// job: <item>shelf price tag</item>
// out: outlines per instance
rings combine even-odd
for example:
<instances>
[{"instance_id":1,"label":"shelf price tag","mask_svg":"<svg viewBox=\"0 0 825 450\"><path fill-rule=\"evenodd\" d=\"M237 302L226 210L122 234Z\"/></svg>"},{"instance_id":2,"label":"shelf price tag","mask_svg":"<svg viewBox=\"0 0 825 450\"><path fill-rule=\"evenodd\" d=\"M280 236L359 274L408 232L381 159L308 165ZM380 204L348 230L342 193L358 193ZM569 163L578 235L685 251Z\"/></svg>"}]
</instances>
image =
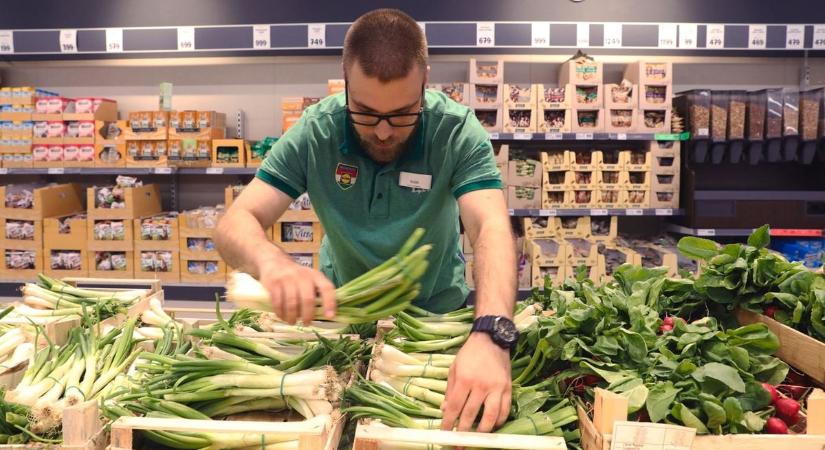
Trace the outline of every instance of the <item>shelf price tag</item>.
<instances>
[{"instance_id":1,"label":"shelf price tag","mask_svg":"<svg viewBox=\"0 0 825 450\"><path fill-rule=\"evenodd\" d=\"M495 26L493 22L478 22L476 32L476 43L477 47L495 47Z\"/></svg>"},{"instance_id":2,"label":"shelf price tag","mask_svg":"<svg viewBox=\"0 0 825 450\"><path fill-rule=\"evenodd\" d=\"M604 23L604 47L617 48L622 47L622 31L623 27L621 23Z\"/></svg>"},{"instance_id":3,"label":"shelf price tag","mask_svg":"<svg viewBox=\"0 0 825 450\"><path fill-rule=\"evenodd\" d=\"M154 169L154 174L163 175L168 175L172 173L172 169L169 167L158 167Z\"/></svg>"},{"instance_id":4,"label":"shelf price tag","mask_svg":"<svg viewBox=\"0 0 825 450\"><path fill-rule=\"evenodd\" d=\"M658 216L672 216L673 214L673 209L667 208L665 209L655 209L655 215Z\"/></svg>"},{"instance_id":5,"label":"shelf price tag","mask_svg":"<svg viewBox=\"0 0 825 450\"><path fill-rule=\"evenodd\" d=\"M785 45L786 49L804 49L805 25L793 24L795 25L786 25L786 41Z\"/></svg>"},{"instance_id":6,"label":"shelf price tag","mask_svg":"<svg viewBox=\"0 0 825 450\"><path fill-rule=\"evenodd\" d=\"M59 40L61 53L77 53L77 29L65 29L60 31Z\"/></svg>"},{"instance_id":7,"label":"shelf price tag","mask_svg":"<svg viewBox=\"0 0 825 450\"><path fill-rule=\"evenodd\" d=\"M224 173L224 168L222 167L213 167L211 168L207 168L206 170L206 174L215 175L220 175Z\"/></svg>"},{"instance_id":8,"label":"shelf price tag","mask_svg":"<svg viewBox=\"0 0 825 450\"><path fill-rule=\"evenodd\" d=\"M629 216L640 216L644 215L644 211L641 209L635 208L631 208L633 209L627 209L626 211L626 215Z\"/></svg>"},{"instance_id":9,"label":"shelf price tag","mask_svg":"<svg viewBox=\"0 0 825 450\"><path fill-rule=\"evenodd\" d=\"M697 233L695 233L699 236L710 237L716 236L716 230L714 229L696 229Z\"/></svg>"},{"instance_id":10,"label":"shelf price tag","mask_svg":"<svg viewBox=\"0 0 825 450\"><path fill-rule=\"evenodd\" d=\"M616 140L627 140L627 134L625 133L620 133L616 135Z\"/></svg>"},{"instance_id":11,"label":"shelf price tag","mask_svg":"<svg viewBox=\"0 0 825 450\"><path fill-rule=\"evenodd\" d=\"M582 48L586 48L590 46L590 25L587 23L578 23L576 33L577 31L577 47Z\"/></svg>"},{"instance_id":12,"label":"shelf price tag","mask_svg":"<svg viewBox=\"0 0 825 450\"><path fill-rule=\"evenodd\" d=\"M590 215L593 216L607 216L608 214L608 210L606 209L591 209L590 211Z\"/></svg>"},{"instance_id":13,"label":"shelf price tag","mask_svg":"<svg viewBox=\"0 0 825 450\"><path fill-rule=\"evenodd\" d=\"M325 30L325 24L308 24L308 48L326 48L326 43L325 39L326 35Z\"/></svg>"},{"instance_id":14,"label":"shelf price tag","mask_svg":"<svg viewBox=\"0 0 825 450\"><path fill-rule=\"evenodd\" d=\"M679 48L697 48L697 42L698 28L697 24L679 24Z\"/></svg>"},{"instance_id":15,"label":"shelf price tag","mask_svg":"<svg viewBox=\"0 0 825 450\"><path fill-rule=\"evenodd\" d=\"M500 139L500 134L498 133L491 133L490 132L489 137L492 140L496 140Z\"/></svg>"},{"instance_id":16,"label":"shelf price tag","mask_svg":"<svg viewBox=\"0 0 825 450\"><path fill-rule=\"evenodd\" d=\"M677 48L677 24L660 24L658 32L658 48Z\"/></svg>"},{"instance_id":17,"label":"shelf price tag","mask_svg":"<svg viewBox=\"0 0 825 450\"><path fill-rule=\"evenodd\" d=\"M61 175L65 173L65 169L63 168L50 168L47 170L47 174L52 175Z\"/></svg>"},{"instance_id":18,"label":"shelf price tag","mask_svg":"<svg viewBox=\"0 0 825 450\"><path fill-rule=\"evenodd\" d=\"M192 51L196 49L195 40L195 31L194 27L180 27L177 29L178 47L178 51Z\"/></svg>"},{"instance_id":19,"label":"shelf price tag","mask_svg":"<svg viewBox=\"0 0 825 450\"><path fill-rule=\"evenodd\" d=\"M105 30L106 44L106 52L123 52L123 30L120 28L110 28Z\"/></svg>"},{"instance_id":20,"label":"shelf price tag","mask_svg":"<svg viewBox=\"0 0 825 450\"><path fill-rule=\"evenodd\" d=\"M725 26L722 24L707 24L706 43L706 48L719 49L723 49L725 40Z\"/></svg>"},{"instance_id":21,"label":"shelf price tag","mask_svg":"<svg viewBox=\"0 0 825 450\"><path fill-rule=\"evenodd\" d=\"M545 140L563 140L563 133L545 133Z\"/></svg>"},{"instance_id":22,"label":"shelf price tag","mask_svg":"<svg viewBox=\"0 0 825 450\"><path fill-rule=\"evenodd\" d=\"M14 53L13 32L12 30L0 30L0 54L10 54Z\"/></svg>"},{"instance_id":23,"label":"shelf price tag","mask_svg":"<svg viewBox=\"0 0 825 450\"><path fill-rule=\"evenodd\" d=\"M512 136L514 140L531 140L532 138L532 133L516 133Z\"/></svg>"},{"instance_id":24,"label":"shelf price tag","mask_svg":"<svg viewBox=\"0 0 825 450\"><path fill-rule=\"evenodd\" d=\"M549 40L550 34L550 24L547 22L532 22L531 47L548 47L550 42Z\"/></svg>"},{"instance_id":25,"label":"shelf price tag","mask_svg":"<svg viewBox=\"0 0 825 450\"><path fill-rule=\"evenodd\" d=\"M593 133L576 133L576 140L592 140L595 138L594 137Z\"/></svg>"},{"instance_id":26,"label":"shelf price tag","mask_svg":"<svg viewBox=\"0 0 825 450\"><path fill-rule=\"evenodd\" d=\"M7 168L0 168L0 175L5 175L9 173L9 169Z\"/></svg>"},{"instance_id":27,"label":"shelf price tag","mask_svg":"<svg viewBox=\"0 0 825 450\"><path fill-rule=\"evenodd\" d=\"M762 49L766 48L767 25L749 25L748 44L748 49Z\"/></svg>"},{"instance_id":28,"label":"shelf price tag","mask_svg":"<svg viewBox=\"0 0 825 450\"><path fill-rule=\"evenodd\" d=\"M557 216L558 212L557 209L543 209L539 210L539 216L544 217L553 217Z\"/></svg>"},{"instance_id":29,"label":"shelf price tag","mask_svg":"<svg viewBox=\"0 0 825 450\"><path fill-rule=\"evenodd\" d=\"M510 216L514 216L515 214L515 210L513 209L508 209L508 215Z\"/></svg>"},{"instance_id":30,"label":"shelf price tag","mask_svg":"<svg viewBox=\"0 0 825 450\"><path fill-rule=\"evenodd\" d=\"M825 25L814 25L813 38L813 49L825 49Z\"/></svg>"},{"instance_id":31,"label":"shelf price tag","mask_svg":"<svg viewBox=\"0 0 825 450\"><path fill-rule=\"evenodd\" d=\"M270 25L253 25L253 49L270 49Z\"/></svg>"}]
</instances>

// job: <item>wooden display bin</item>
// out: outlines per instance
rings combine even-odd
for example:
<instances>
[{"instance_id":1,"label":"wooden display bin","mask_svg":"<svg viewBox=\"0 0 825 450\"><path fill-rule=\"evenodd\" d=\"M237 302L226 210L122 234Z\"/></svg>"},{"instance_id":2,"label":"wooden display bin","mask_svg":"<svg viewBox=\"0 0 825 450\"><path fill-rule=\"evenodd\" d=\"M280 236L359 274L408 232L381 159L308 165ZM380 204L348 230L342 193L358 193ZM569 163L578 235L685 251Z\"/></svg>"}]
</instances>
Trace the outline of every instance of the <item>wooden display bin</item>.
<instances>
[{"instance_id":1,"label":"wooden display bin","mask_svg":"<svg viewBox=\"0 0 825 450\"><path fill-rule=\"evenodd\" d=\"M612 189L619 188L621 184L621 177L622 171L618 170L599 170L595 172L596 180L596 185L600 188L608 189Z\"/></svg>"},{"instance_id":2,"label":"wooden display bin","mask_svg":"<svg viewBox=\"0 0 825 450\"><path fill-rule=\"evenodd\" d=\"M69 246L65 248L85 248L87 237L87 220L85 217L79 218L73 218L76 213L60 217L49 217L43 219L43 239L44 247L59 248L62 246ZM67 221L68 232L60 233L60 225L61 221Z\"/></svg>"},{"instance_id":3,"label":"wooden display bin","mask_svg":"<svg viewBox=\"0 0 825 450\"><path fill-rule=\"evenodd\" d=\"M132 220L128 219L103 219L90 217L87 222L87 249L97 251L131 251L135 249L134 234L134 224ZM96 239L94 229L96 224L100 222L122 222L124 231L124 238L115 240Z\"/></svg>"},{"instance_id":4,"label":"wooden display bin","mask_svg":"<svg viewBox=\"0 0 825 450\"><path fill-rule=\"evenodd\" d=\"M0 205L0 217L31 220L42 219L46 217L66 215L84 209L81 191L79 185L70 183L34 188L33 193L33 201L32 208L25 209L19 208L7 208L4 200ZM7 192L13 185L0 186L0 199L5 199Z\"/></svg>"},{"instance_id":5,"label":"wooden display bin","mask_svg":"<svg viewBox=\"0 0 825 450\"><path fill-rule=\"evenodd\" d=\"M559 73L559 85L571 84L586 85L603 85L603 67L602 63L594 60L581 58L577 60L568 60L561 65Z\"/></svg>"},{"instance_id":6,"label":"wooden display bin","mask_svg":"<svg viewBox=\"0 0 825 450\"><path fill-rule=\"evenodd\" d=\"M568 189L573 183L574 172L570 171L543 171L542 187L545 192L554 191L563 191Z\"/></svg>"},{"instance_id":7,"label":"wooden display bin","mask_svg":"<svg viewBox=\"0 0 825 450\"><path fill-rule=\"evenodd\" d=\"M219 258L184 258L183 251L181 251L180 268L180 281L187 283L224 283L226 280L227 271L225 262ZM216 264L218 270L214 273L200 273L190 270L190 263Z\"/></svg>"},{"instance_id":8,"label":"wooden display bin","mask_svg":"<svg viewBox=\"0 0 825 450\"><path fill-rule=\"evenodd\" d=\"M485 129L490 133L497 133L502 131L503 112L501 108L478 108L473 110L477 118Z\"/></svg>"},{"instance_id":9,"label":"wooden display bin","mask_svg":"<svg viewBox=\"0 0 825 450\"><path fill-rule=\"evenodd\" d=\"M499 83L480 83L478 84L471 84L470 95L470 106L475 109L500 109L503 104L503 85Z\"/></svg>"},{"instance_id":10,"label":"wooden display bin","mask_svg":"<svg viewBox=\"0 0 825 450\"><path fill-rule=\"evenodd\" d=\"M447 83L436 85L435 89L439 90L452 100L463 105L469 106L470 102L470 90L469 83Z\"/></svg>"},{"instance_id":11,"label":"wooden display bin","mask_svg":"<svg viewBox=\"0 0 825 450\"><path fill-rule=\"evenodd\" d=\"M585 110L590 109L603 109L605 105L604 96L603 85L573 84L572 101L572 108Z\"/></svg>"},{"instance_id":12,"label":"wooden display bin","mask_svg":"<svg viewBox=\"0 0 825 450\"><path fill-rule=\"evenodd\" d=\"M33 168L60 168L64 167L63 162L63 144L52 144L34 143L32 146L32 164Z\"/></svg>"},{"instance_id":13,"label":"wooden display bin","mask_svg":"<svg viewBox=\"0 0 825 450\"><path fill-rule=\"evenodd\" d=\"M653 110L672 109L672 104L673 94L671 85L660 85L644 84L639 86L638 107L640 109L649 109Z\"/></svg>"},{"instance_id":14,"label":"wooden display bin","mask_svg":"<svg viewBox=\"0 0 825 450\"><path fill-rule=\"evenodd\" d=\"M169 167L169 144L166 140L156 141L150 141L146 140L140 141L126 141L126 167L144 168ZM162 150L158 149L158 146L162 146Z\"/></svg>"},{"instance_id":15,"label":"wooden display bin","mask_svg":"<svg viewBox=\"0 0 825 450\"><path fill-rule=\"evenodd\" d=\"M227 209L231 206L234 201L236 197L234 190L235 186L227 186L224 190L224 205Z\"/></svg>"},{"instance_id":16,"label":"wooden display bin","mask_svg":"<svg viewBox=\"0 0 825 450\"><path fill-rule=\"evenodd\" d=\"M180 253L177 249L173 250L167 249L154 249L144 248L134 250L134 277L138 279L156 279L165 282L180 282L180 265L181 261L180 257ZM171 257L171 265L168 271L150 270L145 270L143 266L143 261L144 253L163 253L168 253Z\"/></svg>"},{"instance_id":17,"label":"wooden display bin","mask_svg":"<svg viewBox=\"0 0 825 450\"><path fill-rule=\"evenodd\" d=\"M672 111L669 109L646 109L638 111L637 127L637 131L643 133L671 133L671 115ZM646 121L646 117L655 115L655 120L651 119Z\"/></svg>"},{"instance_id":18,"label":"wooden display bin","mask_svg":"<svg viewBox=\"0 0 825 450\"><path fill-rule=\"evenodd\" d=\"M129 126L127 121L126 127L123 130L122 139L125 141L133 141L148 140L152 141L163 140L169 140L170 132L167 127L156 128L151 130L141 131L135 131Z\"/></svg>"},{"instance_id":19,"label":"wooden display bin","mask_svg":"<svg viewBox=\"0 0 825 450\"><path fill-rule=\"evenodd\" d=\"M650 208L679 208L679 193L678 189L657 189L650 192Z\"/></svg>"},{"instance_id":20,"label":"wooden display bin","mask_svg":"<svg viewBox=\"0 0 825 450\"><path fill-rule=\"evenodd\" d=\"M650 194L649 187L645 189L628 189L622 190L622 199L626 208L650 208Z\"/></svg>"},{"instance_id":21,"label":"wooden display bin","mask_svg":"<svg viewBox=\"0 0 825 450\"><path fill-rule=\"evenodd\" d=\"M419 445L423 448L450 448L455 447L476 448L539 450L565 450L567 447L563 438L559 437L466 432L386 427L380 424L370 424L363 422L357 425L353 446L353 450L372 450L398 448L413 448Z\"/></svg>"},{"instance_id":22,"label":"wooden display bin","mask_svg":"<svg viewBox=\"0 0 825 450\"><path fill-rule=\"evenodd\" d=\"M94 167L110 167L108 168L122 167L126 167L126 147L125 143L95 143L94 163Z\"/></svg>"},{"instance_id":23,"label":"wooden display bin","mask_svg":"<svg viewBox=\"0 0 825 450\"><path fill-rule=\"evenodd\" d=\"M597 159L598 157L598 168L603 171L621 171L624 167L625 161L627 158L626 154L629 153L629 150L611 149L606 149L602 150L597 150L593 152L598 152Z\"/></svg>"},{"instance_id":24,"label":"wooden display bin","mask_svg":"<svg viewBox=\"0 0 825 450\"><path fill-rule=\"evenodd\" d=\"M589 218L588 216L586 238L595 242L603 242L615 240L618 234L617 232L618 226L618 218L615 216L593 216Z\"/></svg>"},{"instance_id":25,"label":"wooden display bin","mask_svg":"<svg viewBox=\"0 0 825 450\"><path fill-rule=\"evenodd\" d=\"M276 223L272 229L273 233L272 240L287 253L301 253L306 254L317 253L320 249L321 242L324 234L323 229L317 216L314 210L287 210ZM307 236L302 236L303 241L285 241L285 239L283 227L293 223L311 223L311 230Z\"/></svg>"},{"instance_id":26,"label":"wooden display bin","mask_svg":"<svg viewBox=\"0 0 825 450\"><path fill-rule=\"evenodd\" d=\"M624 78L631 82L638 85L647 84L672 84L673 78L673 68L671 62L638 61L627 65L624 74Z\"/></svg>"},{"instance_id":27,"label":"wooden display bin","mask_svg":"<svg viewBox=\"0 0 825 450\"><path fill-rule=\"evenodd\" d=\"M14 248L14 244L7 246L6 242L0 245L0 279L11 280L24 280L29 281L36 280L39 273L43 272L43 252L42 248L38 249L20 249ZM29 269L20 269L9 267L7 260L7 255L14 252L26 252L32 260L33 264L33 268Z\"/></svg>"},{"instance_id":28,"label":"wooden display bin","mask_svg":"<svg viewBox=\"0 0 825 450\"><path fill-rule=\"evenodd\" d=\"M505 84L503 94L505 106L510 109L526 109L535 110L538 103L537 90L538 85L534 84Z\"/></svg>"},{"instance_id":29,"label":"wooden display bin","mask_svg":"<svg viewBox=\"0 0 825 450\"><path fill-rule=\"evenodd\" d=\"M0 216L0 246L16 249L27 249L38 250L43 248L43 219L29 220L23 220L23 222L31 223L33 227L33 239L29 240L17 239L9 239L7 236L7 222L12 221L20 221L20 219L8 219Z\"/></svg>"},{"instance_id":30,"label":"wooden display bin","mask_svg":"<svg viewBox=\"0 0 825 450\"><path fill-rule=\"evenodd\" d=\"M565 264L569 257L567 244L563 240L554 238L540 238L536 239L526 239L524 242L524 252L531 263L543 266L561 266Z\"/></svg>"},{"instance_id":31,"label":"wooden display bin","mask_svg":"<svg viewBox=\"0 0 825 450\"><path fill-rule=\"evenodd\" d=\"M536 85L537 102L537 106L540 110L547 109L568 109L572 107L574 91L573 85L568 84L557 87L543 84Z\"/></svg>"},{"instance_id":32,"label":"wooden display bin","mask_svg":"<svg viewBox=\"0 0 825 450\"><path fill-rule=\"evenodd\" d=\"M550 276L553 284L559 284L563 282L566 277L566 270L564 265L545 265L533 263L531 266L531 287L536 288L543 289L545 285L545 277Z\"/></svg>"},{"instance_id":33,"label":"wooden display bin","mask_svg":"<svg viewBox=\"0 0 825 450\"><path fill-rule=\"evenodd\" d=\"M649 170L625 170L620 173L620 184L622 188L629 190L648 190L651 185L651 175Z\"/></svg>"},{"instance_id":34,"label":"wooden display bin","mask_svg":"<svg viewBox=\"0 0 825 450\"><path fill-rule=\"evenodd\" d=\"M179 220L177 216L173 217L169 215L173 213L165 213L163 214L149 216L133 220L134 238L134 246L135 250L169 250L180 251L180 239ZM154 217L168 221L169 234L164 238L160 239L144 238L143 227L143 222Z\"/></svg>"},{"instance_id":35,"label":"wooden display bin","mask_svg":"<svg viewBox=\"0 0 825 450\"><path fill-rule=\"evenodd\" d=\"M527 187L541 187L543 179L543 165L539 160L523 158L525 159L513 159L508 162L507 179L509 185Z\"/></svg>"},{"instance_id":36,"label":"wooden display bin","mask_svg":"<svg viewBox=\"0 0 825 450\"><path fill-rule=\"evenodd\" d=\"M216 139L225 139L226 135L226 129L221 127L222 128L203 128L196 131L186 131L173 128L169 128L169 140L185 140L189 139L194 140L199 140L210 141Z\"/></svg>"},{"instance_id":37,"label":"wooden display bin","mask_svg":"<svg viewBox=\"0 0 825 450\"><path fill-rule=\"evenodd\" d=\"M167 142L167 165L176 167L201 168L210 167L214 158L214 154L211 140L198 141L189 139L183 140L172 139Z\"/></svg>"},{"instance_id":38,"label":"wooden display bin","mask_svg":"<svg viewBox=\"0 0 825 450\"><path fill-rule=\"evenodd\" d=\"M108 279L117 278L134 278L134 251L106 251L88 250L89 265L89 276L93 278L104 278ZM125 265L125 269L121 270L104 270L98 269L97 260L99 258L109 257L111 262L112 255L124 261Z\"/></svg>"},{"instance_id":39,"label":"wooden display bin","mask_svg":"<svg viewBox=\"0 0 825 450\"><path fill-rule=\"evenodd\" d=\"M504 60L490 61L478 61L474 58L471 58L469 62L469 83L492 84L501 83L503 82L504 64Z\"/></svg>"},{"instance_id":40,"label":"wooden display bin","mask_svg":"<svg viewBox=\"0 0 825 450\"><path fill-rule=\"evenodd\" d=\"M650 151L634 149L632 150L627 150L622 152L622 170L629 171L649 171L651 167L651 155Z\"/></svg>"},{"instance_id":41,"label":"wooden display bin","mask_svg":"<svg viewBox=\"0 0 825 450\"><path fill-rule=\"evenodd\" d=\"M567 133L572 131L572 113L570 109L549 109L545 108L538 111L541 111L541 115L538 119L537 131L541 133Z\"/></svg>"},{"instance_id":42,"label":"wooden display bin","mask_svg":"<svg viewBox=\"0 0 825 450\"><path fill-rule=\"evenodd\" d=\"M541 160L543 169L545 172L558 171L566 171L570 169L570 153L565 150L550 150L541 152Z\"/></svg>"},{"instance_id":43,"label":"wooden display bin","mask_svg":"<svg viewBox=\"0 0 825 450\"><path fill-rule=\"evenodd\" d=\"M651 176L651 190L654 191L671 190L678 191L680 186L680 177L678 173L673 174L671 173L653 173Z\"/></svg>"},{"instance_id":44,"label":"wooden display bin","mask_svg":"<svg viewBox=\"0 0 825 450\"><path fill-rule=\"evenodd\" d=\"M89 269L88 252L85 246L77 248L76 244L51 246L44 244L43 256L44 262L44 271L46 275L54 278L73 277L87 277L89 273ZM52 257L53 253L62 251L69 252L75 252L79 254L79 266L76 270L66 269L56 269L52 268Z\"/></svg>"},{"instance_id":45,"label":"wooden display bin","mask_svg":"<svg viewBox=\"0 0 825 450\"><path fill-rule=\"evenodd\" d=\"M598 187L598 171L594 170L576 170L570 172L568 182L565 187L566 189L581 190L594 189Z\"/></svg>"},{"instance_id":46,"label":"wooden display bin","mask_svg":"<svg viewBox=\"0 0 825 450\"><path fill-rule=\"evenodd\" d=\"M108 208L98 208L96 205L96 187L87 188L87 194L88 214L90 218L101 219L133 219L158 213L162 211L160 200L160 189L158 185L151 184L142 186L128 188L124 188L125 207L116 209Z\"/></svg>"},{"instance_id":47,"label":"wooden display bin","mask_svg":"<svg viewBox=\"0 0 825 450\"><path fill-rule=\"evenodd\" d=\"M636 131L639 117L636 110L628 109L606 109L607 116L605 122L605 131L609 133L632 133Z\"/></svg>"},{"instance_id":48,"label":"wooden display bin","mask_svg":"<svg viewBox=\"0 0 825 450\"><path fill-rule=\"evenodd\" d=\"M246 167L246 156L248 152L249 143L242 139L216 139L212 141L212 167ZM220 155L229 152L230 156L229 160L222 159ZM233 152L236 156L234 158L230 157Z\"/></svg>"},{"instance_id":49,"label":"wooden display bin","mask_svg":"<svg viewBox=\"0 0 825 450\"><path fill-rule=\"evenodd\" d=\"M597 191L596 189L574 189L569 191L571 193L570 198L570 206L573 208L591 208L599 206Z\"/></svg>"},{"instance_id":50,"label":"wooden display bin","mask_svg":"<svg viewBox=\"0 0 825 450\"><path fill-rule=\"evenodd\" d=\"M597 133L605 131L604 119L605 115L604 109L573 109L572 114L571 131L575 133Z\"/></svg>"},{"instance_id":51,"label":"wooden display bin","mask_svg":"<svg viewBox=\"0 0 825 450\"><path fill-rule=\"evenodd\" d=\"M595 171L599 169L601 153L597 151L593 151L588 149L578 149L574 150L568 150L567 152L570 168L570 170L579 171Z\"/></svg>"},{"instance_id":52,"label":"wooden display bin","mask_svg":"<svg viewBox=\"0 0 825 450\"><path fill-rule=\"evenodd\" d=\"M502 129L504 133L533 133L537 131L537 113L535 108L525 109L517 109L509 107L505 107L504 112L504 124Z\"/></svg>"},{"instance_id":53,"label":"wooden display bin","mask_svg":"<svg viewBox=\"0 0 825 450\"><path fill-rule=\"evenodd\" d=\"M571 191L563 191L547 192L543 192L541 206L545 209L552 209L565 208L571 206Z\"/></svg>"},{"instance_id":54,"label":"wooden display bin","mask_svg":"<svg viewBox=\"0 0 825 450\"><path fill-rule=\"evenodd\" d=\"M10 121L17 122L32 121L33 116L33 112L12 112L8 111L6 112L0 112L0 121ZM1 101L0 100L0 104L8 104Z\"/></svg>"},{"instance_id":55,"label":"wooden display bin","mask_svg":"<svg viewBox=\"0 0 825 450\"><path fill-rule=\"evenodd\" d=\"M631 85L625 86L621 84L605 84L603 89L604 95L604 105L605 109L636 109L638 106L638 98L637 100L638 89L638 85Z\"/></svg>"}]
</instances>

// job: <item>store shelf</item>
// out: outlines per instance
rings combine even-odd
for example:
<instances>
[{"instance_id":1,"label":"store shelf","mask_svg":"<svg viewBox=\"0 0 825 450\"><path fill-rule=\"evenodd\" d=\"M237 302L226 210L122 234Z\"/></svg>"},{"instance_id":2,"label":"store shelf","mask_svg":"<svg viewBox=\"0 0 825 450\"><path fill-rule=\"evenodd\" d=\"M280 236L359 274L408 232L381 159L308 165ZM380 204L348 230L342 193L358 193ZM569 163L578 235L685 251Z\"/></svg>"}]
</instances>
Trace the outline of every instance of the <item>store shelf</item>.
<instances>
[{"instance_id":1,"label":"store shelf","mask_svg":"<svg viewBox=\"0 0 825 450\"><path fill-rule=\"evenodd\" d=\"M512 209L508 210L510 215L516 217L541 217L564 216L679 216L684 214L684 209L664 208L653 208L643 209L639 208L619 209L604 209L595 208L591 209Z\"/></svg>"},{"instance_id":2,"label":"store shelf","mask_svg":"<svg viewBox=\"0 0 825 450\"><path fill-rule=\"evenodd\" d=\"M688 140L691 135L687 132L679 134L649 133L537 133L490 133L490 139L498 141L539 141L544 142L551 141L650 141L654 140L661 141L679 141Z\"/></svg>"},{"instance_id":3,"label":"store shelf","mask_svg":"<svg viewBox=\"0 0 825 450\"><path fill-rule=\"evenodd\" d=\"M175 174L194 175L254 175L258 169L254 167L232 168L214 167L216 168L187 168L159 167L157 168L39 168L0 168L0 175L147 175L151 174L158 175L171 175Z\"/></svg>"},{"instance_id":4,"label":"store shelf","mask_svg":"<svg viewBox=\"0 0 825 450\"><path fill-rule=\"evenodd\" d=\"M672 232L685 235L708 237L745 237L750 235L756 229L752 228L723 228L719 229L713 228L691 228L673 224L668 224L667 229ZM803 229L781 228L771 228L770 235L774 237L821 237L825 236L825 230L819 229Z\"/></svg>"}]
</instances>

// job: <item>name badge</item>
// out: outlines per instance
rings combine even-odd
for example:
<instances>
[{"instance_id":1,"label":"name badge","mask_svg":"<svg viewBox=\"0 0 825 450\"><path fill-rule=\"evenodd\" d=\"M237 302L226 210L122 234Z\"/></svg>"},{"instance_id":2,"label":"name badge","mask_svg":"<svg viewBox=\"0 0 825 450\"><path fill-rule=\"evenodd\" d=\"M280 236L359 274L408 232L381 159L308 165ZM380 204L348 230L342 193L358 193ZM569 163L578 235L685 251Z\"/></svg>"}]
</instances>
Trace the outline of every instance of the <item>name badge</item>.
<instances>
[{"instance_id":1,"label":"name badge","mask_svg":"<svg viewBox=\"0 0 825 450\"><path fill-rule=\"evenodd\" d=\"M432 175L426 174L419 174L401 171L399 178L399 186L421 190L431 190Z\"/></svg>"}]
</instances>

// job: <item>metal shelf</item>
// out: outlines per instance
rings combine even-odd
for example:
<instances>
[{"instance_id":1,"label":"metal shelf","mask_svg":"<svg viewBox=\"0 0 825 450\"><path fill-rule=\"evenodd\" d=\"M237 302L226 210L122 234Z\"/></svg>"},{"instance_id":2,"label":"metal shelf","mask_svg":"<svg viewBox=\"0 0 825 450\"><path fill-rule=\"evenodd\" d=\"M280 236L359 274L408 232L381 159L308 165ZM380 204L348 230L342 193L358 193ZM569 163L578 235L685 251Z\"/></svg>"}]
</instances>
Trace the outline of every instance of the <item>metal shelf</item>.
<instances>
[{"instance_id":1,"label":"metal shelf","mask_svg":"<svg viewBox=\"0 0 825 450\"><path fill-rule=\"evenodd\" d=\"M691 228L673 224L668 224L667 229L672 232L685 235L707 237L747 237L756 229L752 228ZM823 237L825 234L825 230L819 229L803 229L781 228L771 228L770 235L774 237Z\"/></svg>"},{"instance_id":2,"label":"metal shelf","mask_svg":"<svg viewBox=\"0 0 825 450\"><path fill-rule=\"evenodd\" d=\"M661 141L677 141L688 140L691 135L687 132L679 134L661 133L581 133L490 133L490 139L498 141L535 141L544 142L567 141L650 141L654 140Z\"/></svg>"},{"instance_id":3,"label":"metal shelf","mask_svg":"<svg viewBox=\"0 0 825 450\"><path fill-rule=\"evenodd\" d=\"M607 209L594 208L590 209L512 209L508 210L510 215L516 217L541 217L564 216L679 216L684 214L684 209L664 208L649 208L643 209L639 208L619 209Z\"/></svg>"},{"instance_id":4,"label":"metal shelf","mask_svg":"<svg viewBox=\"0 0 825 450\"><path fill-rule=\"evenodd\" d=\"M152 175L172 175L176 174L193 175L253 175L257 172L257 167L227 168L222 167L202 168L186 168L164 167L157 167L155 168L0 168L0 175Z\"/></svg>"}]
</instances>

